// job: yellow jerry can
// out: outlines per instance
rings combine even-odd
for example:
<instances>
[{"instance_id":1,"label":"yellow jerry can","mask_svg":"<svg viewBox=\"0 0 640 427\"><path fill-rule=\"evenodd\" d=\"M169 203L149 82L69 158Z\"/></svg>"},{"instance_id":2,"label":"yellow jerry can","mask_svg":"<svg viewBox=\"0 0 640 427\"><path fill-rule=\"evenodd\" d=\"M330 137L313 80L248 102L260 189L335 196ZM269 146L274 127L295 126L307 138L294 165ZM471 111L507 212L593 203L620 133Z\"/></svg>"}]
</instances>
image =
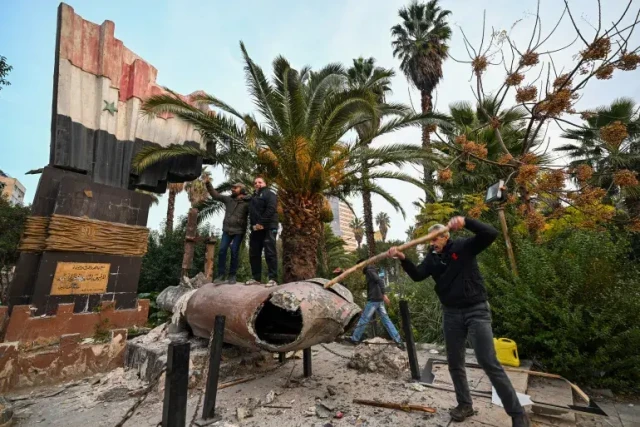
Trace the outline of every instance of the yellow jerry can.
<instances>
[{"instance_id":1,"label":"yellow jerry can","mask_svg":"<svg viewBox=\"0 0 640 427\"><path fill-rule=\"evenodd\" d=\"M494 338L494 344L498 360L503 365L518 367L520 366L520 361L518 355L517 346L515 342L507 338Z\"/></svg>"}]
</instances>

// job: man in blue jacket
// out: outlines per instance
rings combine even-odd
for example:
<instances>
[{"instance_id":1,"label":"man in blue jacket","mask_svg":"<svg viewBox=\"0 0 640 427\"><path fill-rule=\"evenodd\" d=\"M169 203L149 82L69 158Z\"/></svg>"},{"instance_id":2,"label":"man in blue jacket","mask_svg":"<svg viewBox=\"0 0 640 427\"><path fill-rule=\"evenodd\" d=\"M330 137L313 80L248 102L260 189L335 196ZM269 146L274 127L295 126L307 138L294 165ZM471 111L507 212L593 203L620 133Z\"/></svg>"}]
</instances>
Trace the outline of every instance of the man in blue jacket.
<instances>
[{"instance_id":1,"label":"man in blue jacket","mask_svg":"<svg viewBox=\"0 0 640 427\"><path fill-rule=\"evenodd\" d=\"M443 324L449 371L455 388L458 406L450 411L453 420L459 422L474 414L471 396L465 370L465 345L468 335L471 340L477 360L487 375L500 398L507 413L511 416L514 427L525 427L531 425L520 403L515 391L507 375L496 357L491 324L491 318L486 289L475 257L494 242L498 234L497 230L489 225L472 219L459 216L451 219L448 225L451 232L465 228L474 233L473 237L451 240L448 232L440 234L431 241L430 250L421 263L416 266L395 247L390 248L388 255L401 260L402 267L414 281L422 281L432 276L436 284L435 290L443 307ZM429 232L443 229L444 225L436 224L430 228Z\"/></svg>"},{"instance_id":2,"label":"man in blue jacket","mask_svg":"<svg viewBox=\"0 0 640 427\"><path fill-rule=\"evenodd\" d=\"M367 324L370 323L375 313L377 312L386 330L399 348L404 349L404 345L398 332L390 318L386 310L385 304L389 304L389 300L385 291L384 281L380 278L374 266L370 265L363 268L363 272L366 278L367 290L367 302L353 334L349 339L351 343L355 344L359 343L365 330ZM358 264L365 260L359 260Z\"/></svg>"},{"instance_id":3,"label":"man in blue jacket","mask_svg":"<svg viewBox=\"0 0 640 427\"><path fill-rule=\"evenodd\" d=\"M264 249L265 258L268 269L268 281L266 285L269 287L277 285L277 262L276 239L279 225L277 209L277 195L268 187L263 177L255 177L254 184L255 191L251 199L249 207L249 217L251 230L249 244L250 263L253 279L246 283L248 285L260 284L262 277L262 253Z\"/></svg>"}]
</instances>

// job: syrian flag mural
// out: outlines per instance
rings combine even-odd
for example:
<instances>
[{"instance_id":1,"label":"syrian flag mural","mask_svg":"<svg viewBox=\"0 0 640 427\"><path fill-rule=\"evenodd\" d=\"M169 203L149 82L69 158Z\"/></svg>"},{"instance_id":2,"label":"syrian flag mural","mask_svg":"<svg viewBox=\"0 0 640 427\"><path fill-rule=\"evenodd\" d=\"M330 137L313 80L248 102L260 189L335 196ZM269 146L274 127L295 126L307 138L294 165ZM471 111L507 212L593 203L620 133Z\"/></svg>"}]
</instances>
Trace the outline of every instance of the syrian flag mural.
<instances>
[{"instance_id":1,"label":"syrian flag mural","mask_svg":"<svg viewBox=\"0 0 640 427\"><path fill-rule=\"evenodd\" d=\"M94 182L124 188L140 188L161 193L166 190L166 182L192 180L199 176L202 164L201 160L194 158L177 162L166 162L136 177L130 167L132 157L146 144L187 144L202 145L201 138L192 126L170 116L150 118L141 114L140 107L146 97L166 92L156 82L157 70L129 49L114 36L115 24L105 20L100 26L85 20L74 12L73 8L63 3L59 6L54 81L51 153L50 165L91 175ZM190 96L183 96L184 100L189 101Z\"/></svg>"},{"instance_id":2,"label":"syrian flag mural","mask_svg":"<svg viewBox=\"0 0 640 427\"><path fill-rule=\"evenodd\" d=\"M138 175L131 169L131 162L136 153L147 145L190 144L207 148L192 126L171 116L149 117L140 113L144 98L166 92L156 82L157 70L114 37L115 24L106 20L100 25L85 20L69 6L63 3L59 5L55 55L50 154L49 165L43 169L20 248L21 252L9 293L9 308L27 316L53 315L64 312L87 313L111 302L116 310L133 310L136 316L120 314L129 320L118 323L123 328L147 318L144 306L136 296L142 259L147 247L148 236L147 221L151 200L148 195L135 191L141 189L164 194L168 182L183 182L195 179L202 173L202 158L191 156L160 162ZM64 328L50 331L54 335L74 331L74 321L64 322ZM193 94L180 97L188 102Z\"/></svg>"}]
</instances>

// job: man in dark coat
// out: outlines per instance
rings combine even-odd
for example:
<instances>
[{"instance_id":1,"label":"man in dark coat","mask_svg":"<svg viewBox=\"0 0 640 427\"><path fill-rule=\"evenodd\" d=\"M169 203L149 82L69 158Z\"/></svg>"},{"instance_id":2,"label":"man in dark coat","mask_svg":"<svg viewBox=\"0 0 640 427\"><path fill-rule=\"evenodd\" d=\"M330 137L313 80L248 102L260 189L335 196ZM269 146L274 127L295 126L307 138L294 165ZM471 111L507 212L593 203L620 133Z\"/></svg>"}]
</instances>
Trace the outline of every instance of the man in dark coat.
<instances>
[{"instance_id":1,"label":"man in dark coat","mask_svg":"<svg viewBox=\"0 0 640 427\"><path fill-rule=\"evenodd\" d=\"M367 289L367 301L357 325L349 341L354 344L359 343L367 324L371 322L375 313L378 313L385 328L391 337L401 349L405 348L400 336L388 314L385 305L390 303L389 299L386 295L384 281L380 278L376 269L373 265L368 265L362 269L366 279ZM359 259L358 264L364 261Z\"/></svg>"},{"instance_id":2,"label":"man in dark coat","mask_svg":"<svg viewBox=\"0 0 640 427\"><path fill-rule=\"evenodd\" d=\"M449 371L455 388L458 406L450 411L452 419L459 422L474 414L471 396L465 370L465 343L469 335L478 362L487 375L501 400L507 413L511 416L514 427L525 427L531 424L522 407L509 379L497 358L494 345L490 310L485 286L476 258L478 254L491 245L498 235L498 231L489 225L473 219L459 216L451 219L448 225L450 230L454 231L465 228L475 234L473 237L451 240L448 232L442 233L431 241L430 249L422 262L416 266L395 247L390 248L388 255L401 260L402 267L414 281L422 281L432 276L435 282L435 290L443 307L443 324ZM436 224L430 228L429 232L444 229L444 225Z\"/></svg>"},{"instance_id":3,"label":"man in dark coat","mask_svg":"<svg viewBox=\"0 0 640 427\"><path fill-rule=\"evenodd\" d=\"M211 183L207 181L206 186L209 193L213 199L220 201L225 205L225 213L222 230L223 232L220 244L217 268L218 270L217 276L214 282L221 283L225 280L227 251L231 248L231 258L227 283L232 284L236 284L236 276L239 259L239 253L242 242L246 233L247 227L250 197L247 196L244 184L238 182L232 186L231 195L224 195L217 192Z\"/></svg>"},{"instance_id":4,"label":"man in dark coat","mask_svg":"<svg viewBox=\"0 0 640 427\"><path fill-rule=\"evenodd\" d=\"M277 195L268 187L263 177L255 177L254 184L255 191L251 199L249 210L249 216L251 231L249 242L250 263L253 278L246 285L260 284L262 277L262 253L264 249L265 258L268 269L268 281L266 285L269 287L277 285L277 262L276 239L279 225L277 209Z\"/></svg>"}]
</instances>

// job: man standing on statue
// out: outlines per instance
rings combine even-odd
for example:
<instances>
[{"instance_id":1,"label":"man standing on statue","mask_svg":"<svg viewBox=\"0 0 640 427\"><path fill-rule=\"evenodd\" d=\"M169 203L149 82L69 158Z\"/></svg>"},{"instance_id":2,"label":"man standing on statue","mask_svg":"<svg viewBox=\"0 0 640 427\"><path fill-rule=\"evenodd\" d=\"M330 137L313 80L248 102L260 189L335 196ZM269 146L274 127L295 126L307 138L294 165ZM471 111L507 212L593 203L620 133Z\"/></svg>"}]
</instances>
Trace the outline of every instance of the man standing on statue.
<instances>
[{"instance_id":1,"label":"man standing on statue","mask_svg":"<svg viewBox=\"0 0 640 427\"><path fill-rule=\"evenodd\" d=\"M241 183L234 184L231 189L231 195L225 195L218 193L208 179L205 182L207 190L213 199L220 201L225 205L225 212L222 230L223 232L220 245L217 268L219 270L213 283L221 283L225 280L227 251L231 249L231 258L227 283L232 284L236 284L236 276L239 260L239 253L242 242L246 233L248 219L249 203L249 198L246 194L245 185Z\"/></svg>"},{"instance_id":2,"label":"man standing on statue","mask_svg":"<svg viewBox=\"0 0 640 427\"><path fill-rule=\"evenodd\" d=\"M265 258L268 270L268 278L267 287L277 286L277 262L276 239L279 225L277 209L277 196L267 185L263 177L255 177L254 184L255 191L251 199L249 211L249 215L251 230L249 242L250 263L253 278L245 284L249 285L260 284L262 277L262 253L264 249Z\"/></svg>"},{"instance_id":3,"label":"man standing on statue","mask_svg":"<svg viewBox=\"0 0 640 427\"><path fill-rule=\"evenodd\" d=\"M517 427L531 426L529 420L507 375L497 359L493 339L490 309L487 299L487 292L475 257L494 242L498 234L497 230L489 225L473 219L458 216L451 219L448 225L451 232L465 228L476 235L468 238L452 239L447 231L432 239L429 251L422 262L417 266L395 247L389 249L387 256L400 259L402 267L414 281L422 281L432 276L435 282L435 289L443 308L443 325L449 371L455 388L458 406L450 411L452 419L457 422L463 421L474 414L473 406L465 369L465 343L469 335L478 362L487 375L500 398L508 415L512 416L512 426ZM436 224L429 228L429 232L445 229L444 225Z\"/></svg>"}]
</instances>

